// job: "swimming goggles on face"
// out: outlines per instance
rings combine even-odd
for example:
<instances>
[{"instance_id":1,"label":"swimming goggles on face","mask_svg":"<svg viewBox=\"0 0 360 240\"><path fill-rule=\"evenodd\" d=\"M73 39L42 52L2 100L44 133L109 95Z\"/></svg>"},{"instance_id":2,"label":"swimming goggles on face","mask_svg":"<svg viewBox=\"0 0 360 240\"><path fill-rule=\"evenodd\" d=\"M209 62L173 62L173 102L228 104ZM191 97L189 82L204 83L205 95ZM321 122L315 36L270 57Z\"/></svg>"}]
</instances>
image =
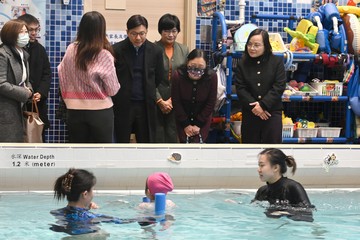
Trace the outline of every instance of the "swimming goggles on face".
<instances>
[{"instance_id":1,"label":"swimming goggles on face","mask_svg":"<svg viewBox=\"0 0 360 240\"><path fill-rule=\"evenodd\" d=\"M201 77L204 74L205 70L205 69L198 68L188 67L187 70L188 74L189 74L197 78Z\"/></svg>"}]
</instances>

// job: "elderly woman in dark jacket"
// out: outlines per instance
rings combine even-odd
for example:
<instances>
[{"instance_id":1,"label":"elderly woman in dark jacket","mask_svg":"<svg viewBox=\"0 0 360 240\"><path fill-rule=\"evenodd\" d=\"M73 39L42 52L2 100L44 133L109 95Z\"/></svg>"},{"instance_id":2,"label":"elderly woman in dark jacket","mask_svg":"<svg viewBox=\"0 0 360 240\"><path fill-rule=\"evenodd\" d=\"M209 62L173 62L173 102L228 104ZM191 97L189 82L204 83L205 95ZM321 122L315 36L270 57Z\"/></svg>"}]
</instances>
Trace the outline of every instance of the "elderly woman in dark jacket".
<instances>
[{"instance_id":1,"label":"elderly woman in dark jacket","mask_svg":"<svg viewBox=\"0 0 360 240\"><path fill-rule=\"evenodd\" d=\"M216 73L208 68L204 51L199 49L195 49L189 53L186 64L179 68L175 73L173 78L171 95L175 113L178 136L181 143L185 143L189 138L189 141L196 142L205 141L208 135L217 94L217 77Z\"/></svg>"},{"instance_id":2,"label":"elderly woman in dark jacket","mask_svg":"<svg viewBox=\"0 0 360 240\"><path fill-rule=\"evenodd\" d=\"M28 32L25 23L19 20L10 20L4 24L0 34L2 43L0 47L0 128L0 142L24 142L24 127L22 113L22 109L23 105L28 99L32 97L32 90L28 78L29 77L27 60L29 55L22 48L28 43L29 39Z\"/></svg>"}]
</instances>

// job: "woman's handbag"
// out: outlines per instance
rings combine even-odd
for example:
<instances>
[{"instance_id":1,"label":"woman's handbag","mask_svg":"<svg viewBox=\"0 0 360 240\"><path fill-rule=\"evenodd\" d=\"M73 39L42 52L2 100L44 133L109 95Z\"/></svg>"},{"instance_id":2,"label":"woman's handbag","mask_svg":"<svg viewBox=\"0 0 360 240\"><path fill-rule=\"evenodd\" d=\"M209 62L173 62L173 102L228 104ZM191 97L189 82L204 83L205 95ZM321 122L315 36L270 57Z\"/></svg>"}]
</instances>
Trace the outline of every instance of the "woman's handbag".
<instances>
[{"instance_id":1,"label":"woman's handbag","mask_svg":"<svg viewBox=\"0 0 360 240\"><path fill-rule=\"evenodd\" d=\"M59 87L58 92L59 98L59 102L58 107L55 112L55 118L60 120L64 122L66 125L67 121L67 108L65 103L61 95L61 92Z\"/></svg>"},{"instance_id":2,"label":"woman's handbag","mask_svg":"<svg viewBox=\"0 0 360 240\"><path fill-rule=\"evenodd\" d=\"M29 143L43 143L42 134L44 126L44 122L40 119L37 104L37 102L33 100L32 105L31 112L27 111L24 111L23 113L25 120L25 125L24 142ZM34 106L35 108L35 113L34 110Z\"/></svg>"}]
</instances>

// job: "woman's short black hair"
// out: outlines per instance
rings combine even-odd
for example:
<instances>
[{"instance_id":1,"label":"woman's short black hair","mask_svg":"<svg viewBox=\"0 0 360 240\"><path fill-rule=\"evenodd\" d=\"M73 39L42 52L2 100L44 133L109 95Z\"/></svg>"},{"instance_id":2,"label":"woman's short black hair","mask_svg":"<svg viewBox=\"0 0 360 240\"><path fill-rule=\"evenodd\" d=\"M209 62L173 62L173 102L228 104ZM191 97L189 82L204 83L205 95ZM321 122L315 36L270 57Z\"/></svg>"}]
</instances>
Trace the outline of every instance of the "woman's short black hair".
<instances>
[{"instance_id":1,"label":"woman's short black hair","mask_svg":"<svg viewBox=\"0 0 360 240\"><path fill-rule=\"evenodd\" d=\"M187 62L196 58L203 58L206 63L207 66L207 60L205 51L201 49L195 49L197 48L193 49L188 55L187 58Z\"/></svg>"},{"instance_id":2,"label":"woman's short black hair","mask_svg":"<svg viewBox=\"0 0 360 240\"><path fill-rule=\"evenodd\" d=\"M195 48L188 54L186 61L186 63L185 63L178 68L180 74L183 75L187 76L187 66L188 62L196 58L203 58L206 64L206 68L203 76L201 77L203 78L207 78L213 74L215 72L208 66L208 62L206 53L204 50Z\"/></svg>"},{"instance_id":3,"label":"woman's short black hair","mask_svg":"<svg viewBox=\"0 0 360 240\"><path fill-rule=\"evenodd\" d=\"M180 31L180 21L178 17L174 15L168 13L164 15L159 19L158 26L158 30L159 34L161 34L163 30L170 30L174 28L176 28L179 33Z\"/></svg>"}]
</instances>

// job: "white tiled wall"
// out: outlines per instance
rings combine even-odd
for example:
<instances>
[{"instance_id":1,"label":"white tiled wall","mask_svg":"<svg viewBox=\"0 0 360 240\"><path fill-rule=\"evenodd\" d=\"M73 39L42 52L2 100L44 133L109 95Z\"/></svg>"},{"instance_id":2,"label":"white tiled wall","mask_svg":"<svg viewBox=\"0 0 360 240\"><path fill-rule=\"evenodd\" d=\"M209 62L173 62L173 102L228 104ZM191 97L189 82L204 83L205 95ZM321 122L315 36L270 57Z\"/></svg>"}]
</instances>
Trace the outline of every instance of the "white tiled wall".
<instances>
[{"instance_id":1,"label":"white tiled wall","mask_svg":"<svg viewBox=\"0 0 360 240\"><path fill-rule=\"evenodd\" d=\"M96 189L101 190L139 190L144 189L146 177L151 173L157 171L166 171L172 176L176 189L256 188L263 184L259 181L257 173L257 155L267 146L257 145L213 145L209 144L199 145L194 144L156 145L139 145L135 144L119 145L82 145L48 144L35 145L21 144L2 144L0 148L0 191L15 190L52 190L55 179L66 172L69 167L90 169L98 178ZM281 149L288 155L293 155L297 162L298 168L295 176L288 175L301 182L308 187L360 187L359 171L360 167L360 146L350 145L303 145L280 145ZM337 156L338 166L330 167L328 172L323 166L323 161L326 156L333 153ZM173 153L180 153L182 157L180 164L172 163L166 159ZM24 159L27 154L35 159ZM51 158L46 160L43 156Z\"/></svg>"}]
</instances>

